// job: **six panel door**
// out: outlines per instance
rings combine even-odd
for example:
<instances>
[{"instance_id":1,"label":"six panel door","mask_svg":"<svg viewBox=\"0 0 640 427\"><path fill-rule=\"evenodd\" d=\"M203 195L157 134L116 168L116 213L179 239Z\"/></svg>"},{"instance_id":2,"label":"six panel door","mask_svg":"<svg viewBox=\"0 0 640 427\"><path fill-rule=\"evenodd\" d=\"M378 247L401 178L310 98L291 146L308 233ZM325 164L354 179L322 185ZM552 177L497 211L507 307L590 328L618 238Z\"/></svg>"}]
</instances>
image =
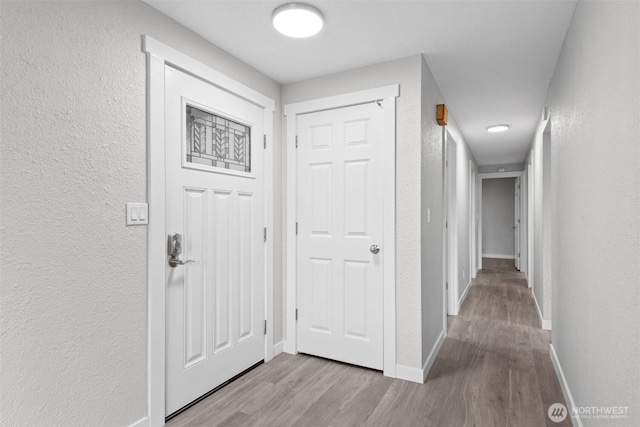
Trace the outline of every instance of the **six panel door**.
<instances>
[{"instance_id":1,"label":"six panel door","mask_svg":"<svg viewBox=\"0 0 640 427\"><path fill-rule=\"evenodd\" d=\"M383 236L382 161L382 111L379 105L371 103L361 105L301 115L297 119L298 138L297 159L298 192L297 209L298 214L297 295L298 300L297 351L380 370L383 366L383 300L382 259L384 255Z\"/></svg>"}]
</instances>

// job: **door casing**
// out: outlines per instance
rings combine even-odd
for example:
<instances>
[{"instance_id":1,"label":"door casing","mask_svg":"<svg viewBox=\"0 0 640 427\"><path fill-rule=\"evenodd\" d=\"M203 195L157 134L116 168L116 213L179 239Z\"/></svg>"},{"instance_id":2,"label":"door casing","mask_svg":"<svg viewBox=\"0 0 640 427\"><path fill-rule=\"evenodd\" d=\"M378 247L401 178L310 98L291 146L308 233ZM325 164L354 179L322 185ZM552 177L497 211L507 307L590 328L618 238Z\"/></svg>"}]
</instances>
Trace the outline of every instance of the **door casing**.
<instances>
[{"instance_id":1,"label":"door casing","mask_svg":"<svg viewBox=\"0 0 640 427\"><path fill-rule=\"evenodd\" d=\"M148 378L147 382L148 402L148 423L151 427L164 425L165 417L165 267L166 260L165 199L165 98L165 66L170 65L249 101L263 108L266 143L264 154L265 212L265 224L269 233L273 233L273 120L275 101L176 50L144 34L142 38L143 50L147 58L147 195L149 206L148 248ZM273 337L273 237L265 243L265 267L264 271L265 295L265 315L267 322L267 331L265 341L265 361L272 360L274 351Z\"/></svg>"},{"instance_id":2,"label":"door casing","mask_svg":"<svg viewBox=\"0 0 640 427\"><path fill-rule=\"evenodd\" d=\"M514 222L514 259L516 269L521 270L521 251L522 253L521 244L521 197L522 199L521 185L522 177L515 177L515 186L514 190L515 194L514 201L514 209L515 213Z\"/></svg>"},{"instance_id":3,"label":"door casing","mask_svg":"<svg viewBox=\"0 0 640 427\"><path fill-rule=\"evenodd\" d=\"M443 127L444 179L444 189L443 221L445 256L444 265L444 275L443 292L445 296L445 314L457 316L461 303L458 286L458 253L457 228L457 143L445 127Z\"/></svg>"},{"instance_id":4,"label":"door casing","mask_svg":"<svg viewBox=\"0 0 640 427\"><path fill-rule=\"evenodd\" d=\"M285 322L287 331L284 340L283 351L293 354L297 353L295 311L297 303L297 261L297 243L295 226L297 215L297 156L295 143L297 130L297 115L373 102L379 102L383 109L383 156L385 160L383 164L384 235L383 288L384 303L383 310L383 375L396 378L395 295L395 141L395 99L399 94L399 84L284 105L284 113L287 123L287 209L286 240L287 244L286 299Z\"/></svg>"},{"instance_id":5,"label":"door casing","mask_svg":"<svg viewBox=\"0 0 640 427\"><path fill-rule=\"evenodd\" d=\"M534 187L535 183L534 178L533 162L534 150L531 149L526 167L527 181L527 263L527 280L528 286L533 292L534 280L534 201L534 197L535 191Z\"/></svg>"},{"instance_id":6,"label":"door casing","mask_svg":"<svg viewBox=\"0 0 640 427\"><path fill-rule=\"evenodd\" d=\"M477 186L477 170L475 165L472 160L469 160L469 231L470 235L469 242L470 247L469 248L469 274L470 280L476 278L477 272L477 232L476 228L477 222L477 200L476 196Z\"/></svg>"},{"instance_id":7,"label":"door casing","mask_svg":"<svg viewBox=\"0 0 640 427\"><path fill-rule=\"evenodd\" d=\"M482 225L483 219L482 215L483 207L483 201L482 188L483 180L487 179L506 178L520 178L520 182L522 182L523 171L508 171L510 172L494 173L478 173L478 190L479 212L479 220L478 224L479 230L478 243L479 257L480 263L479 268L482 269L482 236L483 230ZM522 227L520 227L520 245L522 245L522 233L530 231L523 231ZM521 199L521 211L527 208L522 205L522 196Z\"/></svg>"}]
</instances>

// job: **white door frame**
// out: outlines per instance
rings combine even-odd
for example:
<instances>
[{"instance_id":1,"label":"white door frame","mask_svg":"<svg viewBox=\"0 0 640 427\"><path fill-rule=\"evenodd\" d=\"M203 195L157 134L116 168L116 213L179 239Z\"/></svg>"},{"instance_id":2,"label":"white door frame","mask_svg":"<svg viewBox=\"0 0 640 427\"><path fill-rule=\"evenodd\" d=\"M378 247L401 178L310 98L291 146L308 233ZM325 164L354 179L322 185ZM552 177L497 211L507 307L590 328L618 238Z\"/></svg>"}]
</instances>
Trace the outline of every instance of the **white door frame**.
<instances>
[{"instance_id":1,"label":"white door frame","mask_svg":"<svg viewBox=\"0 0 640 427\"><path fill-rule=\"evenodd\" d=\"M149 207L148 247L148 389L148 426L163 426L165 419L165 272L166 265L165 189L165 66L169 65L234 94L264 109L264 130L266 137L266 148L264 153L265 213L265 224L268 230L273 230L273 117L276 105L273 100L146 35L142 37L143 51L147 58L147 192ZM273 356L273 238L268 238L265 247L265 316L268 324L265 340L265 361L269 361Z\"/></svg>"},{"instance_id":2,"label":"white door frame","mask_svg":"<svg viewBox=\"0 0 640 427\"><path fill-rule=\"evenodd\" d=\"M534 184L535 186L534 173L534 150L532 149L529 156L526 167L527 177L527 247L527 280L528 286L533 292L534 280L534 216L535 202L534 197L535 193Z\"/></svg>"},{"instance_id":3,"label":"white door frame","mask_svg":"<svg viewBox=\"0 0 640 427\"><path fill-rule=\"evenodd\" d=\"M522 178L522 174L521 177L515 178L514 189L514 236L514 262L517 270L521 271L521 263L522 241L521 243L522 235L521 223L522 211L522 194L521 190ZM518 197L516 204L515 195L516 191ZM515 242L516 234L518 243L516 246Z\"/></svg>"},{"instance_id":4,"label":"white door frame","mask_svg":"<svg viewBox=\"0 0 640 427\"><path fill-rule=\"evenodd\" d=\"M529 270L528 259L528 237L529 239L528 230L528 174L526 168L526 161L525 164L525 169L522 174L521 181L520 195L521 199L520 215L521 221L521 238L526 240L520 242L521 248L520 271L524 273L526 279L528 279Z\"/></svg>"},{"instance_id":5,"label":"white door frame","mask_svg":"<svg viewBox=\"0 0 640 427\"><path fill-rule=\"evenodd\" d=\"M470 279L475 278L477 273L477 232L476 228L477 202L477 170L475 165L472 160L469 160L469 231L470 235L469 242L469 273Z\"/></svg>"},{"instance_id":6,"label":"white door frame","mask_svg":"<svg viewBox=\"0 0 640 427\"><path fill-rule=\"evenodd\" d=\"M446 127L443 127L443 134L444 148L443 155L445 164L443 165L445 189L444 196L444 205L443 226L446 252L445 257L445 267L443 288L447 304L445 304L445 313L449 315L458 315L460 303L458 284L458 253L457 228L457 143ZM452 158L449 157L449 144L451 144L452 150Z\"/></svg>"},{"instance_id":7,"label":"white door frame","mask_svg":"<svg viewBox=\"0 0 640 427\"><path fill-rule=\"evenodd\" d=\"M396 377L395 296L395 141L395 99L399 94L399 84L285 105L284 110L287 126L287 211L286 240L287 244L286 293L286 309L284 314L286 329L283 346L285 352L292 354L297 352L295 311L297 303L297 265L296 261L297 251L297 243L295 226L297 215L297 155L296 151L297 115L374 102L378 102L383 107L383 186L384 246L385 254L383 262L383 372L385 376Z\"/></svg>"},{"instance_id":8,"label":"white door frame","mask_svg":"<svg viewBox=\"0 0 640 427\"><path fill-rule=\"evenodd\" d=\"M483 180L487 179L506 178L520 178L522 179L523 171L509 171L511 172L479 173L478 176L478 199L480 203L479 216L479 221L478 225L479 229L478 244L479 254L482 255L483 251L482 245L483 229L482 225L483 223L483 201L482 188ZM521 246L522 244L522 227L520 227L520 238L519 240ZM482 268L482 256L480 256L480 263L479 268Z\"/></svg>"}]
</instances>

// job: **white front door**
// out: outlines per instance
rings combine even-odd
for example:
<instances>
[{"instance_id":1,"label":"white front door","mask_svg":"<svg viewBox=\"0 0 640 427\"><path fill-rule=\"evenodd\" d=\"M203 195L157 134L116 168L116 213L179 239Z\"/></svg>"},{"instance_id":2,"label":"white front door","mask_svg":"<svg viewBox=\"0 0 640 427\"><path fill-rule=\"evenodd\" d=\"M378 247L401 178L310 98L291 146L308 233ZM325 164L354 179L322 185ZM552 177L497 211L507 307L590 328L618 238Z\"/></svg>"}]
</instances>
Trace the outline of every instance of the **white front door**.
<instances>
[{"instance_id":1,"label":"white front door","mask_svg":"<svg viewBox=\"0 0 640 427\"><path fill-rule=\"evenodd\" d=\"M297 351L376 369L383 369L383 259L385 252L383 241L382 156L382 108L375 103L361 105L301 115L297 119L298 228L297 281L298 302Z\"/></svg>"},{"instance_id":2,"label":"white front door","mask_svg":"<svg viewBox=\"0 0 640 427\"><path fill-rule=\"evenodd\" d=\"M188 264L174 266L166 265L166 415L171 414L264 358L264 250L263 235L264 219L263 148L263 109L214 86L167 66L165 75L166 171L166 233L179 233L182 237L182 252L177 258Z\"/></svg>"},{"instance_id":3,"label":"white front door","mask_svg":"<svg viewBox=\"0 0 640 427\"><path fill-rule=\"evenodd\" d=\"M515 180L515 203L514 210L515 214L514 223L514 246L515 254L514 252L515 265L516 269L520 270L520 205L520 179L518 176Z\"/></svg>"}]
</instances>

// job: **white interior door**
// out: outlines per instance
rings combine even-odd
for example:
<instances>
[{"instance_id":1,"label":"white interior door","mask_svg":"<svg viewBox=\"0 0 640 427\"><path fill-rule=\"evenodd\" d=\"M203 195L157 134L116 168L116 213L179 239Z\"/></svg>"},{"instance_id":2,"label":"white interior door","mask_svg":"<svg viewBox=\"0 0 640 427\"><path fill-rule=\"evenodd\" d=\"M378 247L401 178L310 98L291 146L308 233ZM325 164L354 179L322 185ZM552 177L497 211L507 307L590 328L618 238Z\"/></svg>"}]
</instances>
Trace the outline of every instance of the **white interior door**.
<instances>
[{"instance_id":1,"label":"white interior door","mask_svg":"<svg viewBox=\"0 0 640 427\"><path fill-rule=\"evenodd\" d=\"M514 226L514 251L515 267L520 271L520 252L521 254L520 245L520 206L520 179L518 176L515 180L515 206L514 213L515 211Z\"/></svg>"},{"instance_id":2,"label":"white interior door","mask_svg":"<svg viewBox=\"0 0 640 427\"><path fill-rule=\"evenodd\" d=\"M298 229L297 284L298 300L297 351L376 369L383 369L383 283L382 258L385 252L383 241L382 159L382 108L374 103L301 115L297 117Z\"/></svg>"},{"instance_id":3,"label":"white interior door","mask_svg":"<svg viewBox=\"0 0 640 427\"><path fill-rule=\"evenodd\" d=\"M264 219L263 148L263 110L236 96L170 67L166 67L165 79L166 167L166 232L182 234L183 239L180 260L193 262L173 267L166 265L166 414L171 414L264 358L264 250L263 235Z\"/></svg>"}]
</instances>

